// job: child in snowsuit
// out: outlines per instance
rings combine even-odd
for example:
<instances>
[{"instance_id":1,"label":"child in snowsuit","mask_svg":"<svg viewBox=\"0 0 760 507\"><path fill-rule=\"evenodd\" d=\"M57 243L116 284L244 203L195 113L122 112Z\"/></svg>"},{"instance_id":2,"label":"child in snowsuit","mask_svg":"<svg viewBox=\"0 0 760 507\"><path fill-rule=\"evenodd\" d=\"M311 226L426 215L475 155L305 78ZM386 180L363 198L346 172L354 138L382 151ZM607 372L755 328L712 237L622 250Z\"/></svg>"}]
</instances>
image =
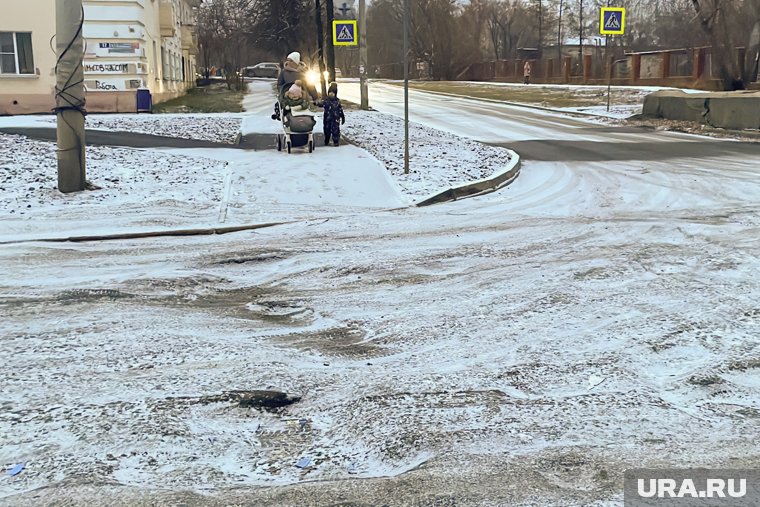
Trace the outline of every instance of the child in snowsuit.
<instances>
[{"instance_id":1,"label":"child in snowsuit","mask_svg":"<svg viewBox=\"0 0 760 507\"><path fill-rule=\"evenodd\" d=\"M328 96L320 105L324 108L323 121L324 137L325 145L329 145L331 138L335 146L339 146L340 134L340 125L345 123L345 117L341 103L337 96L337 82L331 82L328 91Z\"/></svg>"}]
</instances>

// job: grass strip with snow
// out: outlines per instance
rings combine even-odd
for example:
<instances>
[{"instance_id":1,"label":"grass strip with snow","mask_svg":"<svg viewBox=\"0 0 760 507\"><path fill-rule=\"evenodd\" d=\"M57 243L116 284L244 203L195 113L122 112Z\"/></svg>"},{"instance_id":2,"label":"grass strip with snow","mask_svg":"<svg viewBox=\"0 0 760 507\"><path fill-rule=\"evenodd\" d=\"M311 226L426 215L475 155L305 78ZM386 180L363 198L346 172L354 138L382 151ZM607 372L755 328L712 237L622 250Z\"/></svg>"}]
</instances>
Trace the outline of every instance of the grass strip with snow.
<instances>
[{"instance_id":1,"label":"grass strip with snow","mask_svg":"<svg viewBox=\"0 0 760 507\"><path fill-rule=\"evenodd\" d=\"M404 174L404 131L402 119L391 115L372 111L348 111L343 133L354 143L369 152L384 164L403 192L413 198L421 198L443 189L456 185L487 178L505 167L510 162L510 154L508 150L483 144L474 140L460 137L450 133L410 122L409 135L410 173Z\"/></svg>"}]
</instances>

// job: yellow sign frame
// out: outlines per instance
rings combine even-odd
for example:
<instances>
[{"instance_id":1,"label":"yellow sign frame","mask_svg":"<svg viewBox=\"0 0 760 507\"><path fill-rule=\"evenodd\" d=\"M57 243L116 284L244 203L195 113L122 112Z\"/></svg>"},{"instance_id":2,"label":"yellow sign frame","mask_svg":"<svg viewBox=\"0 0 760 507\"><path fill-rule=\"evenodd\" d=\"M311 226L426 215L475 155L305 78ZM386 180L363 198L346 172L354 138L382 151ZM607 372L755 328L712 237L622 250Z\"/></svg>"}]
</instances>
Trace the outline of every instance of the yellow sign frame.
<instances>
[{"instance_id":1,"label":"yellow sign frame","mask_svg":"<svg viewBox=\"0 0 760 507\"><path fill-rule=\"evenodd\" d=\"M605 35L623 35L625 31L625 23L626 9L621 7L602 7L600 10L600 23L599 28L600 34ZM608 12L616 12L620 14L620 30L607 30L604 28L605 14Z\"/></svg>"},{"instance_id":2,"label":"yellow sign frame","mask_svg":"<svg viewBox=\"0 0 760 507\"><path fill-rule=\"evenodd\" d=\"M354 46L358 45L357 22L356 20L333 20L333 46ZM349 25L353 27L353 42L338 41L338 25L344 26Z\"/></svg>"}]
</instances>

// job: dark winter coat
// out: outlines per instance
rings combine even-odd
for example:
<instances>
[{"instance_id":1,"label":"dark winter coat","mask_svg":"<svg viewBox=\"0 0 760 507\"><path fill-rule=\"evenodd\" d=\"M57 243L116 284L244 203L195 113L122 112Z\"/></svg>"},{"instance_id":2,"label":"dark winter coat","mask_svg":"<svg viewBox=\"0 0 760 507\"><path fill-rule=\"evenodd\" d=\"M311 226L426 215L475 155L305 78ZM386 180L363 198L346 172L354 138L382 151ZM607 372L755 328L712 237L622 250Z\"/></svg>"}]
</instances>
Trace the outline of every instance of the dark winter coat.
<instances>
[{"instance_id":1,"label":"dark winter coat","mask_svg":"<svg viewBox=\"0 0 760 507\"><path fill-rule=\"evenodd\" d=\"M345 118L342 106L340 101L334 94L330 94L322 103L322 107L324 108L324 115L323 115L325 127L340 123L345 123Z\"/></svg>"},{"instance_id":2,"label":"dark winter coat","mask_svg":"<svg viewBox=\"0 0 760 507\"><path fill-rule=\"evenodd\" d=\"M345 117L341 103L335 94L331 92L325 100L321 102L320 106L324 108L323 119L323 128L326 144L332 140L337 146L340 138L340 125L345 122Z\"/></svg>"}]
</instances>

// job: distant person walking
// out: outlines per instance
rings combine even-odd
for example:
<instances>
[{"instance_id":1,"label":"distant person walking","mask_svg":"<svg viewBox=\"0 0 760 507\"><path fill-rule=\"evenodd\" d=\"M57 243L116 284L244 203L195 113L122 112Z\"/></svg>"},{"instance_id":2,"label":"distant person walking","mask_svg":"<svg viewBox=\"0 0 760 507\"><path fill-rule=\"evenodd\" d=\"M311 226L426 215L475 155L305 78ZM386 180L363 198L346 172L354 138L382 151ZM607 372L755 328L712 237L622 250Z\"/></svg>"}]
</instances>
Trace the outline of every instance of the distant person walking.
<instances>
[{"instance_id":1,"label":"distant person walking","mask_svg":"<svg viewBox=\"0 0 760 507\"><path fill-rule=\"evenodd\" d=\"M530 84L531 72L531 64L529 60L525 60L523 68L524 82L525 86Z\"/></svg>"}]
</instances>

